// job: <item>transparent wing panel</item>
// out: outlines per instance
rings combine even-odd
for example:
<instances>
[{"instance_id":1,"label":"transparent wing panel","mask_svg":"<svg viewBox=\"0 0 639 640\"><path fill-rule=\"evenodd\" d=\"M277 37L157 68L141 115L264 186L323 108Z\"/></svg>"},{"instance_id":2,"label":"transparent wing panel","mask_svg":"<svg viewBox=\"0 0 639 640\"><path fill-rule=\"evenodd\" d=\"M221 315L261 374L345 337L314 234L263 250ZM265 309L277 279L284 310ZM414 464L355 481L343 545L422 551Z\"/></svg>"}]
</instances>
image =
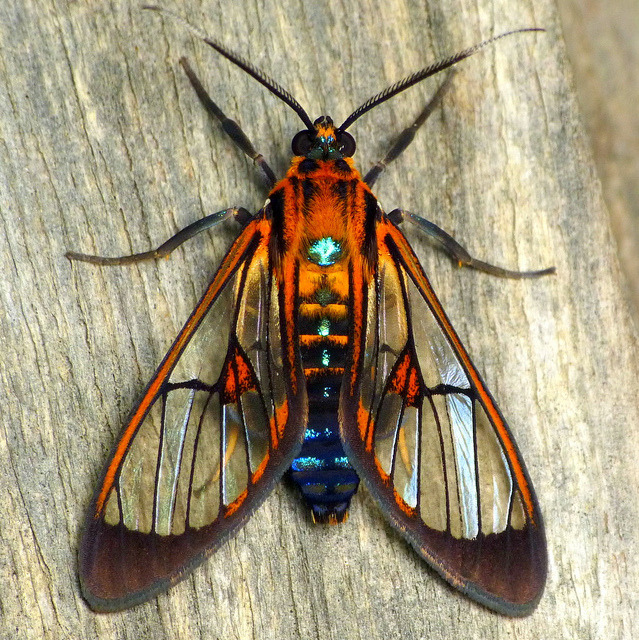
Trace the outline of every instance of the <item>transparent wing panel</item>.
<instances>
[{"instance_id":1,"label":"transparent wing panel","mask_svg":"<svg viewBox=\"0 0 639 640\"><path fill-rule=\"evenodd\" d=\"M374 451L380 470L392 476L395 490L408 506L418 510L421 519L431 528L449 533L458 539L475 539L477 535L502 532L508 527L522 527L526 521L524 513L513 495L513 479L504 448L457 355L421 293L405 271L390 261L380 263L376 286L379 295L369 299L364 364L361 384L362 402L371 412L374 422ZM413 380L419 380L419 391L416 395L409 378L414 369Z\"/></svg>"},{"instance_id":2,"label":"transparent wing panel","mask_svg":"<svg viewBox=\"0 0 639 640\"><path fill-rule=\"evenodd\" d=\"M286 392L282 376L280 345L277 303L271 303L271 293L277 289L270 281L266 251L245 262L232 277L197 327L130 444L105 509L105 522L112 525L122 523L128 530L165 536L182 534L189 528L197 529L209 525L222 516L223 509L246 494L252 476L269 455L270 439L270 419L278 402L285 402ZM276 327L268 327L271 320L276 320Z\"/></svg>"}]
</instances>

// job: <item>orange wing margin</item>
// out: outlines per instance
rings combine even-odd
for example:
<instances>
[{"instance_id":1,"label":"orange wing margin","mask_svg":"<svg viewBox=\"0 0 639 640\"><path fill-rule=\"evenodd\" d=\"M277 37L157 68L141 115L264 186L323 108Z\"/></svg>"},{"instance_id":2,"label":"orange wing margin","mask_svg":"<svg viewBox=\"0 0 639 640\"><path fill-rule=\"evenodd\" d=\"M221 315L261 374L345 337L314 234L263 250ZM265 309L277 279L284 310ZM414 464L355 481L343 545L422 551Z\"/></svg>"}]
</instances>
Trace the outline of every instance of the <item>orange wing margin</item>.
<instances>
[{"instance_id":1,"label":"orange wing margin","mask_svg":"<svg viewBox=\"0 0 639 640\"><path fill-rule=\"evenodd\" d=\"M491 609L510 615L526 615L535 607L543 591L547 569L546 545L542 519L528 474L505 421L449 321L412 249L398 228L384 218L377 224L377 261L374 278L352 276L351 283L362 290L352 298L364 301L352 308L352 322L359 345L352 345L350 366L341 391L342 437L350 461L369 487L392 524L399 529L423 558L451 584Z\"/></svg>"},{"instance_id":2,"label":"orange wing margin","mask_svg":"<svg viewBox=\"0 0 639 640\"><path fill-rule=\"evenodd\" d=\"M80 550L80 576L84 596L95 611L114 611L146 601L184 577L242 525L290 465L301 445L305 427L306 403L305 388L292 389L288 368L302 375L298 352L291 349L296 333L295 323L285 323L283 292L271 271L269 248L271 225L263 216L252 221L234 243L203 296L154 375L118 441L89 511Z\"/></svg>"}]
</instances>

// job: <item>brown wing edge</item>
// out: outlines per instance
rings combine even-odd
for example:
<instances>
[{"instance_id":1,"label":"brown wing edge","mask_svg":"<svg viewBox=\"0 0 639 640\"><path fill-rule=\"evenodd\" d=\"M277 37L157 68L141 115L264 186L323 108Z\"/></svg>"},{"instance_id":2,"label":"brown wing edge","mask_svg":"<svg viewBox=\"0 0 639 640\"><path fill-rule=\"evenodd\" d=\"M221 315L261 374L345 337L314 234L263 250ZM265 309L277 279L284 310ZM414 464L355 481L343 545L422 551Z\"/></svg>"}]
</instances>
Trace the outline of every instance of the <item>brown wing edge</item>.
<instances>
[{"instance_id":1,"label":"brown wing edge","mask_svg":"<svg viewBox=\"0 0 639 640\"><path fill-rule=\"evenodd\" d=\"M528 521L522 530L509 529L499 534L479 535L473 540L456 539L448 533L432 529L404 513L397 504L392 486L385 484L377 474L373 459L361 449L359 453L350 440L345 439L343 444L349 460L380 506L389 523L397 529L423 559L452 586L481 604L501 614L520 617L528 615L535 609L544 591L547 572L547 558L545 532L539 511L537 524ZM344 415L349 424L344 429L357 428L347 417L350 410L345 402Z\"/></svg>"},{"instance_id":2,"label":"brown wing edge","mask_svg":"<svg viewBox=\"0 0 639 640\"><path fill-rule=\"evenodd\" d=\"M181 535L161 536L155 533L147 534L128 530L121 524L115 526L107 524L96 511L105 476L119 444L119 439L114 446L88 511L79 546L78 569L82 595L92 609L97 612L115 612L146 602L185 578L243 526L250 516L263 502L298 454L302 444L307 412L305 385L300 385L294 390L286 378L288 413L287 421L276 447L271 447L269 462L256 485L249 484L246 497L233 512L200 529L191 528ZM248 242L235 267L225 277L226 281L251 256L254 243ZM297 328L282 323L282 345L295 340ZM141 398L146 396L172 350L177 346L178 338L159 367ZM221 264L212 282L222 273L228 258L244 233L242 233ZM299 355L295 367L297 380L304 379ZM206 293L191 315L192 319L206 298ZM138 404L129 417L128 424L137 410ZM280 310L284 304L280 298ZM213 304L217 297L208 303Z\"/></svg>"},{"instance_id":3,"label":"brown wing edge","mask_svg":"<svg viewBox=\"0 0 639 640\"><path fill-rule=\"evenodd\" d=\"M80 582L83 596L93 610L99 612L111 612L126 609L149 600L185 578L243 526L254 511L261 505L277 482L289 467L301 446L301 439L299 443L279 442L284 451L288 445L288 454L272 464L262 477L259 484L250 486L248 495L239 508L231 515L199 529L189 529L181 535L161 536L154 533L147 534L128 530L122 525L112 526L92 516L95 501L87 517L79 557ZM293 415L303 415L302 407L291 407ZM291 429L292 420L288 422L287 431Z\"/></svg>"},{"instance_id":4,"label":"brown wing edge","mask_svg":"<svg viewBox=\"0 0 639 640\"><path fill-rule=\"evenodd\" d=\"M519 617L529 615L536 607L543 593L547 575L547 547L542 515L527 471L512 435L488 390L465 352L465 360L473 369L473 379L480 385L491 407L477 395L488 416L495 410L511 441L514 455L529 489L532 515L519 530L510 527L498 534L479 534L475 539L456 539L450 533L437 531L424 524L422 520L402 509L397 499L391 482L383 479L378 472L373 451L367 451L358 429L358 416L362 410L359 401L359 382L352 386L351 379L359 380L362 362L354 362L353 353L364 353L364 331L359 333L361 343L357 349L351 343L350 364L342 387L340 407L343 445L350 462L364 481L389 521L407 540L421 557L451 585L477 602L501 614ZM399 230L388 222L381 222L378 227L378 247L384 243L395 260L402 265L426 300L444 333L452 332L456 339L450 345L458 352L456 344L461 345L412 250ZM352 308L351 326L363 326L366 310ZM360 295L366 300L363 278L351 278L351 285L362 287ZM380 232L379 227L387 227L390 237Z\"/></svg>"}]
</instances>

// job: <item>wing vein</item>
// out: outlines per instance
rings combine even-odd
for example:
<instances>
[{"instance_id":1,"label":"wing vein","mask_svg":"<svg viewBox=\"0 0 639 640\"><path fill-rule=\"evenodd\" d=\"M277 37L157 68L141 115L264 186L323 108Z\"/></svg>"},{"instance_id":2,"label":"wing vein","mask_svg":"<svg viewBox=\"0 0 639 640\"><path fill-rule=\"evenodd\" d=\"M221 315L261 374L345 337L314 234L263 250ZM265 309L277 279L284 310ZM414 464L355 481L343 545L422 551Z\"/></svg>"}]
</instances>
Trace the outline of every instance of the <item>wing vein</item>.
<instances>
[{"instance_id":1,"label":"wing vein","mask_svg":"<svg viewBox=\"0 0 639 640\"><path fill-rule=\"evenodd\" d=\"M162 407L160 421L160 428L158 448L156 463L154 491L153 505L151 523L152 521L152 530L157 532L158 526L158 520L159 502L160 498L159 493L159 487L162 462L165 430L166 405L168 394L169 393L164 389L161 395Z\"/></svg>"},{"instance_id":2,"label":"wing vein","mask_svg":"<svg viewBox=\"0 0 639 640\"><path fill-rule=\"evenodd\" d=\"M429 393L428 398L437 428L440 445L440 451L442 470L446 512L446 530L451 531L451 510L449 490L448 472L446 462L446 458L444 438L441 422L435 405L431 395Z\"/></svg>"},{"instance_id":3,"label":"wing vein","mask_svg":"<svg viewBox=\"0 0 639 640\"><path fill-rule=\"evenodd\" d=\"M416 452L415 459L415 463L416 467L414 471L416 475L415 485L417 489L416 494L416 499L415 503L416 513L421 514L421 475L422 435L422 431L423 427L422 423L423 403L423 397L422 401L417 408L417 419L415 441Z\"/></svg>"},{"instance_id":4,"label":"wing vein","mask_svg":"<svg viewBox=\"0 0 639 640\"><path fill-rule=\"evenodd\" d=\"M477 439L476 402L471 395L472 419L472 437L475 472L475 489L477 498L476 503L478 533L483 532L482 523L482 515L481 511L482 505L481 498L482 500L481 484L479 464L478 446Z\"/></svg>"},{"instance_id":5,"label":"wing vein","mask_svg":"<svg viewBox=\"0 0 639 640\"><path fill-rule=\"evenodd\" d=\"M394 478L395 469L397 456L397 451L399 440L399 434L404 413L405 407L405 402L403 402L402 407L400 411L394 428L393 439L393 443L392 450L391 459L389 467L389 477Z\"/></svg>"}]
</instances>

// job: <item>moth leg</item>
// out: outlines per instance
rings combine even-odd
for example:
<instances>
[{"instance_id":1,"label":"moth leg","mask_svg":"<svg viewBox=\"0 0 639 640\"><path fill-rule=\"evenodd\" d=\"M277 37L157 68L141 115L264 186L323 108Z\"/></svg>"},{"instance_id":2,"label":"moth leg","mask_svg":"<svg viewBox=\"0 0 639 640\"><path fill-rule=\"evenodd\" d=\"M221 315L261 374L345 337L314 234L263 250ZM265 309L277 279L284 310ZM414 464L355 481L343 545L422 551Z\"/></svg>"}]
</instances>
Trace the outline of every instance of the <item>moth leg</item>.
<instances>
[{"instance_id":1,"label":"moth leg","mask_svg":"<svg viewBox=\"0 0 639 640\"><path fill-rule=\"evenodd\" d=\"M262 155L257 152L249 139L243 131L238 123L227 117L211 98L192 69L185 57L181 57L180 62L189 80L201 102L208 112L220 122L223 129L235 144L238 147L249 157L255 162L262 177L269 189L273 187L276 182L276 177L272 170Z\"/></svg>"},{"instance_id":2,"label":"moth leg","mask_svg":"<svg viewBox=\"0 0 639 640\"><path fill-rule=\"evenodd\" d=\"M243 225L253 217L246 209L233 207L209 215L185 227L156 249L140 253L117 257L105 257L68 251L65 255L68 259L102 265L124 265L168 256L176 248L199 233L233 217Z\"/></svg>"},{"instance_id":3,"label":"moth leg","mask_svg":"<svg viewBox=\"0 0 639 640\"><path fill-rule=\"evenodd\" d=\"M372 186L388 164L395 160L410 144L413 140L417 131L425 122L439 104L450 87L451 83L456 71L450 71L445 80L413 123L401 132L395 140L384 159L379 161L368 171L364 177L364 182Z\"/></svg>"},{"instance_id":4,"label":"moth leg","mask_svg":"<svg viewBox=\"0 0 639 640\"><path fill-rule=\"evenodd\" d=\"M433 223L413 213L400 209L396 209L388 214L388 218L396 225L406 219L416 225L419 229L438 242L441 246L459 265L468 267L500 277L517 279L538 277L555 273L557 268L551 267L539 270L525 271L513 271L473 258L466 249L451 236Z\"/></svg>"}]
</instances>

